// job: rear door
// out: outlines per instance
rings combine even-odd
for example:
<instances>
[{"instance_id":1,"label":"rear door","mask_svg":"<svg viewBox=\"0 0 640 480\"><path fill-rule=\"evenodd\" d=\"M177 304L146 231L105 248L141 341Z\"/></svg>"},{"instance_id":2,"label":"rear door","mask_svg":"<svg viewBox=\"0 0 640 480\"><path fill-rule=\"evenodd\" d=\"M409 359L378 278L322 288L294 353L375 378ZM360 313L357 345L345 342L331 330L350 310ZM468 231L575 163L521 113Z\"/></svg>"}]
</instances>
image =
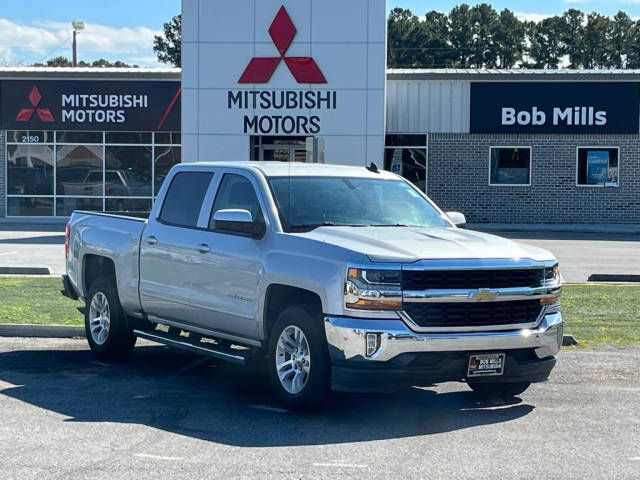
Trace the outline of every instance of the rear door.
<instances>
[{"instance_id":1,"label":"rear door","mask_svg":"<svg viewBox=\"0 0 640 480\"><path fill-rule=\"evenodd\" d=\"M263 264L262 257L268 237L268 221L263 214L266 205L257 181L249 172L234 170L220 171L221 176L213 205L208 215L208 228L196 232L197 243L204 248L195 258L191 267L192 283L192 300L199 325L206 328L255 338L259 336L256 319L259 304L258 293L260 281L263 275ZM261 239L255 239L245 235L217 232L214 227L213 217L216 211L226 209L239 209L248 210L254 219L267 223L267 234Z\"/></svg>"},{"instance_id":2,"label":"rear door","mask_svg":"<svg viewBox=\"0 0 640 480\"><path fill-rule=\"evenodd\" d=\"M143 308L147 314L171 320L188 323L193 320L194 314L190 301L192 275L191 270L196 248L195 232L214 176L212 171L186 171L177 172L173 177L160 210L153 209L152 215L159 211L156 218L150 218L141 240L140 253L140 295Z\"/></svg>"}]
</instances>

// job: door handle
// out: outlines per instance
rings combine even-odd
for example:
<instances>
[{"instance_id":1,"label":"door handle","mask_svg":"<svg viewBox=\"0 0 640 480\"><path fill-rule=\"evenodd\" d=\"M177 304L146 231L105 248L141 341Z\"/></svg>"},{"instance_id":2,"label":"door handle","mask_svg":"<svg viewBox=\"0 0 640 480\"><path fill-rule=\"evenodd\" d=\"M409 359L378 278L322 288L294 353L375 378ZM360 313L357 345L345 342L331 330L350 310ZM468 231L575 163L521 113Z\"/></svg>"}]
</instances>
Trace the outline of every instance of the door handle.
<instances>
[{"instance_id":1,"label":"door handle","mask_svg":"<svg viewBox=\"0 0 640 480\"><path fill-rule=\"evenodd\" d=\"M152 245L156 245L158 242L157 238L154 236L150 236L145 239L145 240L147 244Z\"/></svg>"},{"instance_id":2,"label":"door handle","mask_svg":"<svg viewBox=\"0 0 640 480\"><path fill-rule=\"evenodd\" d=\"M202 244L197 247L196 247L199 252L203 254L209 253L211 250L211 248L206 244Z\"/></svg>"}]
</instances>

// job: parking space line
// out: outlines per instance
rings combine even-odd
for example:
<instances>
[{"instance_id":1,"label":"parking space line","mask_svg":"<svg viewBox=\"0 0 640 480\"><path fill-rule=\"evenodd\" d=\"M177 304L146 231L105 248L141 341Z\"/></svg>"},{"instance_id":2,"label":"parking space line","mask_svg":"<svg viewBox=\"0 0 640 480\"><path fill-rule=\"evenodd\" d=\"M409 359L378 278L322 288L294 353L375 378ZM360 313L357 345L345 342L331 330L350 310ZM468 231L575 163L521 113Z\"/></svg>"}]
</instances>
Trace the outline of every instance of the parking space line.
<instances>
[{"instance_id":1,"label":"parking space line","mask_svg":"<svg viewBox=\"0 0 640 480\"><path fill-rule=\"evenodd\" d=\"M0 253L0 256L7 255L15 254L18 252L14 251L10 251L12 252L6 252Z\"/></svg>"},{"instance_id":2,"label":"parking space line","mask_svg":"<svg viewBox=\"0 0 640 480\"><path fill-rule=\"evenodd\" d=\"M367 465L358 464L336 463L313 463L312 465L316 467L325 467L346 468L358 468L362 469L367 468Z\"/></svg>"},{"instance_id":3,"label":"parking space line","mask_svg":"<svg viewBox=\"0 0 640 480\"><path fill-rule=\"evenodd\" d=\"M268 406L264 405L249 405L249 409L250 408L280 413L287 413L291 411L286 409L281 408Z\"/></svg>"},{"instance_id":4,"label":"parking space line","mask_svg":"<svg viewBox=\"0 0 640 480\"><path fill-rule=\"evenodd\" d=\"M140 453L134 453L133 456L140 458L145 458L158 460L175 461L184 460L184 458L182 457L173 457L156 455Z\"/></svg>"},{"instance_id":5,"label":"parking space line","mask_svg":"<svg viewBox=\"0 0 640 480\"><path fill-rule=\"evenodd\" d=\"M629 460L634 461L640 461L640 457L633 457L629 458Z\"/></svg>"}]
</instances>

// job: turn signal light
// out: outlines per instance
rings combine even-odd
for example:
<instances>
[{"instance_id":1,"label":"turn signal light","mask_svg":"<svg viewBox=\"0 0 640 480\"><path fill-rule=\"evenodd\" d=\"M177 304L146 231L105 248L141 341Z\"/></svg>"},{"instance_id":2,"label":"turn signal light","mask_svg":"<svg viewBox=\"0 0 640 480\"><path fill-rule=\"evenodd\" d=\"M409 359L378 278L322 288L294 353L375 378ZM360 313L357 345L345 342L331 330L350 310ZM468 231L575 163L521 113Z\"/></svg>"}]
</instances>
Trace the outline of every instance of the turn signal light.
<instances>
[{"instance_id":1,"label":"turn signal light","mask_svg":"<svg viewBox=\"0 0 640 480\"><path fill-rule=\"evenodd\" d=\"M540 299L540 303L545 306L553 305L558 304L560 300L560 296L552 296L550 297L542 298Z\"/></svg>"}]
</instances>

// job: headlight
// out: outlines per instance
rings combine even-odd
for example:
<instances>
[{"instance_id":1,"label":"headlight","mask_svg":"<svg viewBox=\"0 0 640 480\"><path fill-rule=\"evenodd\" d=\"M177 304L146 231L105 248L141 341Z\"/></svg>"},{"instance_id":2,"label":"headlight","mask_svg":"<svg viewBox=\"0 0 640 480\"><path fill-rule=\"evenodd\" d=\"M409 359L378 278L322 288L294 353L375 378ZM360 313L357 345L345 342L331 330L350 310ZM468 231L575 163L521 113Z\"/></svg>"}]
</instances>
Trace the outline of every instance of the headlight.
<instances>
[{"instance_id":1,"label":"headlight","mask_svg":"<svg viewBox=\"0 0 640 480\"><path fill-rule=\"evenodd\" d=\"M560 286L560 277L559 264L552 266L554 267L545 268L544 273L545 271L545 277L544 281L546 286L555 287Z\"/></svg>"},{"instance_id":2,"label":"headlight","mask_svg":"<svg viewBox=\"0 0 640 480\"><path fill-rule=\"evenodd\" d=\"M369 269L349 268L347 272L347 277L345 285L345 306L350 309L367 310L402 310L401 272L397 270Z\"/></svg>"}]
</instances>

